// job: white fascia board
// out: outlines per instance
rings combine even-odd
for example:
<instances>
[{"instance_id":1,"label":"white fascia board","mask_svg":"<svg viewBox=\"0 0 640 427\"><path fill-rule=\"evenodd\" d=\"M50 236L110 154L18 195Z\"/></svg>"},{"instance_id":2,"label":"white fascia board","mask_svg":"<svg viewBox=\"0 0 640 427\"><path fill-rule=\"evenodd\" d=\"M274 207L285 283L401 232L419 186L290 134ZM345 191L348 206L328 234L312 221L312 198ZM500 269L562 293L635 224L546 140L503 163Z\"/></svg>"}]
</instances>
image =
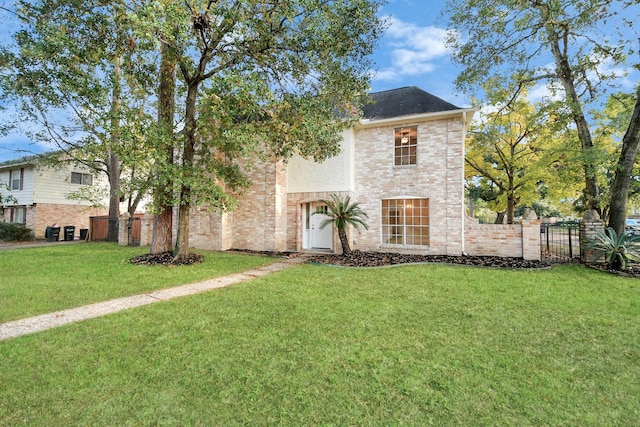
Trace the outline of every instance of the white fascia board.
<instances>
[{"instance_id":1,"label":"white fascia board","mask_svg":"<svg viewBox=\"0 0 640 427\"><path fill-rule=\"evenodd\" d=\"M403 116L384 119L364 119L360 121L356 128L365 128L383 126L390 126L395 124L399 124L411 122L416 122L441 119L462 116L464 122L470 121L473 115L479 109L475 108L467 108L461 109L431 113Z\"/></svg>"}]
</instances>

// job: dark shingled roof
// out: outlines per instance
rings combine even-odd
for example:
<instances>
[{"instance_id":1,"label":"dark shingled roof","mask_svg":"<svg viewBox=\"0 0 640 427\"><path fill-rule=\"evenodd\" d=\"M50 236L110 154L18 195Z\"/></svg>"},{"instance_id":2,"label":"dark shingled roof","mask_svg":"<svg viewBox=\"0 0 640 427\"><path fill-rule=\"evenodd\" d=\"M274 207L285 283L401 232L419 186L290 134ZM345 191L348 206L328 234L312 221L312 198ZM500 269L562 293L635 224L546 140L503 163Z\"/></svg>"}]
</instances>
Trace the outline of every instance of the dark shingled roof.
<instances>
[{"instance_id":1,"label":"dark shingled roof","mask_svg":"<svg viewBox=\"0 0 640 427\"><path fill-rule=\"evenodd\" d=\"M366 105L363 109L364 119L383 119L392 118L409 115L415 115L455 110L461 109L452 104L441 99L415 86L411 86L386 91L370 93L373 103Z\"/></svg>"}]
</instances>

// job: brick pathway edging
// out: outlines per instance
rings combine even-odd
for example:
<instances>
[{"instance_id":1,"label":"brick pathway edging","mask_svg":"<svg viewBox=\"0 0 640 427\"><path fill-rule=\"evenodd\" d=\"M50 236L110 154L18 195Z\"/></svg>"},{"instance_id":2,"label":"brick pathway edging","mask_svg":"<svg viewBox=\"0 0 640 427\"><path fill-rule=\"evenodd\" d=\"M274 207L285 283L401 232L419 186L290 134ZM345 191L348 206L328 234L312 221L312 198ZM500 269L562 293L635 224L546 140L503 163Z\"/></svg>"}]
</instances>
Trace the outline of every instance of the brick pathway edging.
<instances>
[{"instance_id":1,"label":"brick pathway edging","mask_svg":"<svg viewBox=\"0 0 640 427\"><path fill-rule=\"evenodd\" d=\"M296 257L248 271L181 286L159 290L144 294L125 297L45 314L0 324L0 341L46 330L84 320L100 317L109 314L162 301L170 300L179 297L196 294L224 287L269 274L301 263L305 261L303 257Z\"/></svg>"}]
</instances>

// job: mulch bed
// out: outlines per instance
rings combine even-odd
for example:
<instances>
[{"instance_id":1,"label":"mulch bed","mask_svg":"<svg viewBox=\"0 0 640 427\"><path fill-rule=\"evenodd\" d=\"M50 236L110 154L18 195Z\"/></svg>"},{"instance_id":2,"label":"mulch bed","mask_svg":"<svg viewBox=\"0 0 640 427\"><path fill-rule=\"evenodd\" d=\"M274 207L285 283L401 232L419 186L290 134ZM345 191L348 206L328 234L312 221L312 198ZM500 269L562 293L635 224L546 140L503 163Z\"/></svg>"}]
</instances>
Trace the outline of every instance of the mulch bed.
<instances>
[{"instance_id":1,"label":"mulch bed","mask_svg":"<svg viewBox=\"0 0 640 427\"><path fill-rule=\"evenodd\" d=\"M640 278L640 265L636 264L629 265L626 270L617 270L609 268L606 264L588 264L589 267L594 269L608 273L615 274L624 277Z\"/></svg>"},{"instance_id":2,"label":"mulch bed","mask_svg":"<svg viewBox=\"0 0 640 427\"><path fill-rule=\"evenodd\" d=\"M158 254L148 254L137 256L131 259L130 262L135 265L158 265L171 266L190 265L199 263L203 261L203 256L198 254L193 253L189 254L187 258L176 259L171 251Z\"/></svg>"},{"instance_id":3,"label":"mulch bed","mask_svg":"<svg viewBox=\"0 0 640 427\"><path fill-rule=\"evenodd\" d=\"M443 263L497 268L526 269L548 268L550 264L539 261L531 261L520 258L508 258L484 256L456 256L434 255L421 255L354 251L350 254L346 255L337 255L333 254L321 255L316 255L309 258L308 262L314 263L335 265L349 267L379 267L392 265L416 263Z\"/></svg>"},{"instance_id":4,"label":"mulch bed","mask_svg":"<svg viewBox=\"0 0 640 427\"><path fill-rule=\"evenodd\" d=\"M348 267L381 267L394 265L420 263L431 263L452 264L496 268L517 269L532 269L549 268L551 264L541 261L525 260L521 258L482 256L458 256L402 254L394 253L353 251L350 255L343 255L332 254L308 256L307 262L312 263ZM175 259L171 251L159 254L147 254L134 257L129 261L135 265L154 265L175 266L196 264L203 261L203 255L192 253L185 259ZM626 271L619 271L608 269L604 264L588 265L595 269L613 274L629 277L640 278L640 264L632 264ZM235 252L285 258L291 258L301 255L295 252L256 251L232 249L228 252Z\"/></svg>"}]
</instances>

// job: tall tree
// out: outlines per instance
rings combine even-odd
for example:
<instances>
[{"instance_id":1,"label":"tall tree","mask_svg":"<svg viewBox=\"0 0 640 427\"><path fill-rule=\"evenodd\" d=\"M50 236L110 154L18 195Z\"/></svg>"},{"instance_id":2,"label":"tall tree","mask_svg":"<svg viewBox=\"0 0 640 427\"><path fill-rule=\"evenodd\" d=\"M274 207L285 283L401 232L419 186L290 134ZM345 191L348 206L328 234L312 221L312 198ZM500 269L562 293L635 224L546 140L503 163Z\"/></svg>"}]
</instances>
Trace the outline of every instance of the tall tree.
<instances>
[{"instance_id":1,"label":"tall tree","mask_svg":"<svg viewBox=\"0 0 640 427\"><path fill-rule=\"evenodd\" d=\"M126 164L128 156L138 153L140 134L137 130L146 120L143 106L149 95L145 89L146 75L138 69L140 44L130 37L130 26L125 2L104 2L68 0L62 1L41 0L18 2L16 13L22 22L22 29L14 35L15 46L4 47L2 54L7 60L9 70L0 81L3 92L15 96L23 117L41 125L37 130L27 129L26 133L36 141L49 145L54 144L68 155L59 158L69 158L107 176L110 184L109 199L109 216L119 217L119 203L122 196L121 177L122 170L131 170ZM110 222L108 240L117 240L117 221Z\"/></svg>"},{"instance_id":2,"label":"tall tree","mask_svg":"<svg viewBox=\"0 0 640 427\"><path fill-rule=\"evenodd\" d=\"M176 3L151 2L139 12L146 17L161 16L181 30L162 40L163 48L169 49L176 63L180 87L183 92L184 123L180 136L182 142L174 159L166 158L167 170L172 171L167 188L177 188L179 212L176 258L188 257L190 209L197 204L223 210L234 204L229 192L248 185L238 160L249 158L262 151L265 156L287 157L295 152L321 160L337 152L341 129L358 119L358 110L351 107L360 103L368 86L369 55L382 28L382 21L376 16L380 3L376 0L276 0L269 2L254 0L223 0L219 1L185 1L180 8Z\"/></svg>"},{"instance_id":3,"label":"tall tree","mask_svg":"<svg viewBox=\"0 0 640 427\"><path fill-rule=\"evenodd\" d=\"M480 181L487 181L499 192L496 198L497 212L506 212L506 220L508 224L513 224L515 208L521 203L530 204L539 198L538 184L549 179L547 150L553 140L549 130L553 127L551 120L544 112L538 111L525 99L526 91L521 96L504 106L500 106L499 101L494 103L490 98L489 103L500 107L496 111L485 114L484 119L470 128L465 159L467 180L471 177ZM490 93L494 98L502 95L498 93Z\"/></svg>"},{"instance_id":4,"label":"tall tree","mask_svg":"<svg viewBox=\"0 0 640 427\"><path fill-rule=\"evenodd\" d=\"M604 87L621 79L614 67L627 65L630 60L635 61L634 66L638 66L637 58L633 54L637 45L637 38L625 30L637 23L640 6L638 2L590 0L584 1L554 0L449 0L447 7L451 27L457 31L452 33L448 43L454 50L454 59L465 67L456 81L460 89L471 91L476 90L487 75L502 76L519 86L534 82L546 83L552 96L547 97L560 96L564 102L561 110L573 123L583 152L582 161L585 186L585 200L590 209L600 208L597 174L598 165L594 160L593 151L594 145L591 129L586 112L592 104L597 103ZM617 230L624 228L628 184L631 173L630 167L638 152L638 122L636 114L629 124L616 172L616 182L612 188L609 224ZM640 102L635 110L640 113Z\"/></svg>"}]
</instances>

